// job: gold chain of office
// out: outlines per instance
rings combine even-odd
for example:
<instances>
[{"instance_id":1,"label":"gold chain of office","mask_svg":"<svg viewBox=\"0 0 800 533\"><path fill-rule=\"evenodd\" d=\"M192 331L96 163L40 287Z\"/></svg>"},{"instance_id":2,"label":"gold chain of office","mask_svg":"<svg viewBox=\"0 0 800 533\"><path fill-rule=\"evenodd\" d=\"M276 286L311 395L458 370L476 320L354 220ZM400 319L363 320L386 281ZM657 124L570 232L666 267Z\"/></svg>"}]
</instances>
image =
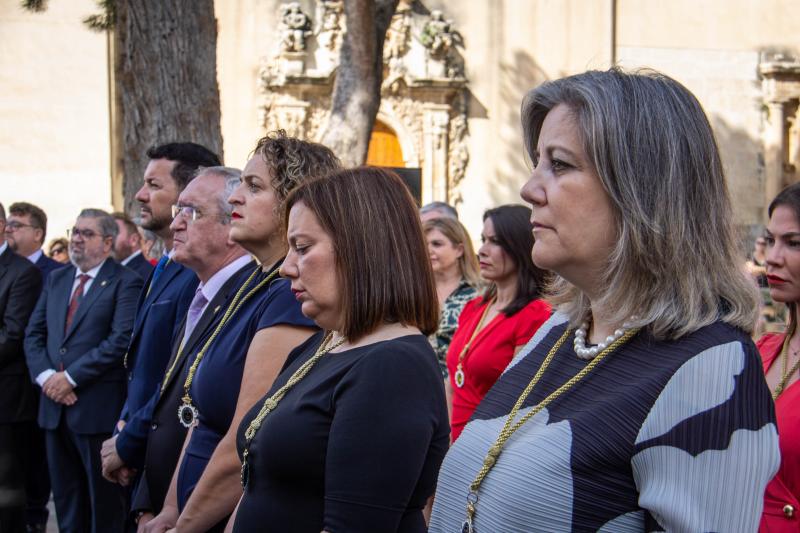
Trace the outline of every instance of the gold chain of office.
<instances>
[{"instance_id":1,"label":"gold chain of office","mask_svg":"<svg viewBox=\"0 0 800 533\"><path fill-rule=\"evenodd\" d=\"M331 331L324 338L313 356L294 372L283 386L265 400L257 415L250 423L245 432L245 443L242 455L241 482L243 489L246 487L249 477L248 455L250 446L267 415L275 409L286 393L305 377L314 365L325 355L345 342L344 337L329 346L328 345L334 335Z\"/></svg>"},{"instance_id":2,"label":"gold chain of office","mask_svg":"<svg viewBox=\"0 0 800 533\"><path fill-rule=\"evenodd\" d=\"M184 392L181 405L178 410L178 416L181 424L188 428L193 425L198 415L196 407L192 404L192 400L189 392L198 367L210 347L220 333L240 308L254 295L273 279L278 274L279 268L275 267L268 276L262 280L245 295L245 290L249 287L252 281L261 270L259 265L239 289L228 306L225 313L211 335L197 354L190 368L183 386ZM165 376L162 386L161 393L165 389L173 372L181 358L182 347Z\"/></svg>"},{"instance_id":3,"label":"gold chain of office","mask_svg":"<svg viewBox=\"0 0 800 533\"><path fill-rule=\"evenodd\" d=\"M501 431L494 443L489 449L482 466L469 488L469 492L467 496L466 519L462 526L462 533L474 533L473 523L478 501L478 492L483 481L497 461L505 444L512 435L529 420L570 389L587 375L603 360L612 352L627 342L638 332L639 328L630 329L590 361L583 369L535 406L524 416L514 423L522 406L533 390L550 364L559 348L573 333L568 327L563 335L551 348L537 372L522 393L511 410Z\"/></svg>"}]
</instances>

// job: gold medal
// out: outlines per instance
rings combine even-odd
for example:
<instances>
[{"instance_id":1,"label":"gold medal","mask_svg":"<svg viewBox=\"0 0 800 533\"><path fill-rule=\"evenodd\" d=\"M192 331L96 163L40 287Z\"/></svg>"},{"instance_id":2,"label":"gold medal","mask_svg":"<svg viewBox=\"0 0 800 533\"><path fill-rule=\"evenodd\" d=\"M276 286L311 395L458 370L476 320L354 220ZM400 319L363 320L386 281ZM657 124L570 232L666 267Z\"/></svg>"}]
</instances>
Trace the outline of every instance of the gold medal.
<instances>
[{"instance_id":1,"label":"gold medal","mask_svg":"<svg viewBox=\"0 0 800 533\"><path fill-rule=\"evenodd\" d=\"M461 364L459 363L458 367L454 375L454 380L455 384L458 388L462 388L465 382L465 375L462 368Z\"/></svg>"},{"instance_id":2,"label":"gold medal","mask_svg":"<svg viewBox=\"0 0 800 533\"><path fill-rule=\"evenodd\" d=\"M178 417L181 424L188 429L195 425L199 413L196 407L195 407L190 403L185 403L179 407L178 412Z\"/></svg>"},{"instance_id":3,"label":"gold medal","mask_svg":"<svg viewBox=\"0 0 800 533\"><path fill-rule=\"evenodd\" d=\"M465 383L465 377L464 366L465 358L476 336L480 332L484 325L485 320L495 300L493 298L487 305L474 329L470 338L465 345L459 355L456 371L453 376L454 382L457 388L462 388Z\"/></svg>"}]
</instances>

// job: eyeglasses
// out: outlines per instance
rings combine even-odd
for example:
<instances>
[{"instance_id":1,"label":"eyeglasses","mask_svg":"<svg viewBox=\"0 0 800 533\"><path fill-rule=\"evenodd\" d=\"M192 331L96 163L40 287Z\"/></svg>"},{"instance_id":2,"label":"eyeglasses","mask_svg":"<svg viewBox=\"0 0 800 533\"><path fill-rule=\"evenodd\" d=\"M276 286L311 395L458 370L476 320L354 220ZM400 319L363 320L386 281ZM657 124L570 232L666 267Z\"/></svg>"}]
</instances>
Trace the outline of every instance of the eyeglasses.
<instances>
[{"instance_id":1,"label":"eyeglasses","mask_svg":"<svg viewBox=\"0 0 800 533\"><path fill-rule=\"evenodd\" d=\"M59 248L55 248L51 249L51 255L53 255L65 253L65 249L61 247L57 247Z\"/></svg>"},{"instance_id":2,"label":"eyeglasses","mask_svg":"<svg viewBox=\"0 0 800 533\"><path fill-rule=\"evenodd\" d=\"M5 231L10 232L11 232L15 231L24 227L29 227L33 228L36 227L30 224L26 224L19 222L15 221L11 221L6 224L6 226Z\"/></svg>"},{"instance_id":3,"label":"eyeglasses","mask_svg":"<svg viewBox=\"0 0 800 533\"><path fill-rule=\"evenodd\" d=\"M100 236L100 234L92 230L88 229L79 229L75 227L71 229L67 230L67 235L69 239L74 237L81 236L85 240L91 239L96 236Z\"/></svg>"},{"instance_id":4,"label":"eyeglasses","mask_svg":"<svg viewBox=\"0 0 800 533\"><path fill-rule=\"evenodd\" d=\"M181 215L189 222L193 222L202 217L202 215L196 208L192 206L188 206L172 205L172 215L174 219Z\"/></svg>"}]
</instances>

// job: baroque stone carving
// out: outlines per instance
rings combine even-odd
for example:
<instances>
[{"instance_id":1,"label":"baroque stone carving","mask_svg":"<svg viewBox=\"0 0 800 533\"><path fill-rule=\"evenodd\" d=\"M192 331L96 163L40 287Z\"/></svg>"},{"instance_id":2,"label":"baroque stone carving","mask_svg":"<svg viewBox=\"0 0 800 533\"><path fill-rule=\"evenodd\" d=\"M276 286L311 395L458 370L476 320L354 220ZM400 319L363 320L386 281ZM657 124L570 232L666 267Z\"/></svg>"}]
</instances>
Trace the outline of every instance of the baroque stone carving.
<instances>
[{"instance_id":1,"label":"baroque stone carving","mask_svg":"<svg viewBox=\"0 0 800 533\"><path fill-rule=\"evenodd\" d=\"M309 17L302 11L299 3L293 2L280 6L281 21L279 31L282 52L302 52L306 50L306 40L311 34L311 22Z\"/></svg>"},{"instance_id":2,"label":"baroque stone carving","mask_svg":"<svg viewBox=\"0 0 800 533\"><path fill-rule=\"evenodd\" d=\"M441 11L434 10L427 17L411 9L410 0L400 0L387 32L384 48L384 77L378 118L394 129L401 143L405 165L422 168L423 186L423 201L440 200L460 203L459 186L469 162L467 105L469 98L460 49L464 42L452 23ZM315 12L316 23L303 13L297 1L280 6L279 46L274 56L262 62L259 86L264 96L260 122L269 130L282 128L292 135L315 140L320 138L328 119L333 82L346 23L342 0L317 0Z\"/></svg>"}]
</instances>

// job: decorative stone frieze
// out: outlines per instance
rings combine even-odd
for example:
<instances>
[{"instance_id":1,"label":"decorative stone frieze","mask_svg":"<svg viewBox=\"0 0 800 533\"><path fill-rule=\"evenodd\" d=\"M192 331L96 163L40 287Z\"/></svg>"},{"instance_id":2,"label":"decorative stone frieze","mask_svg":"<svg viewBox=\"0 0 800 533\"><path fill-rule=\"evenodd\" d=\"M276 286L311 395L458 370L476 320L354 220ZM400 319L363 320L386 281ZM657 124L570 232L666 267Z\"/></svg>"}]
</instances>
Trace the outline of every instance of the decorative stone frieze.
<instances>
[{"instance_id":1,"label":"decorative stone frieze","mask_svg":"<svg viewBox=\"0 0 800 533\"><path fill-rule=\"evenodd\" d=\"M382 85L382 100L377 118L395 131L401 146L405 165L422 169L422 202L440 200L460 203L459 185L469 164L467 106L469 99L463 59L458 49L463 47L463 41L453 24L440 10L427 15L416 13L406 0L401 0L388 29L384 47L384 77ZM315 14L316 22L304 13L296 2L280 5L279 45L273 56L263 61L260 74L260 88L263 94L262 123L266 130L282 128L292 135L319 141L328 119L335 72L339 59L339 52L346 27L342 0L317 0Z\"/></svg>"}]
</instances>

